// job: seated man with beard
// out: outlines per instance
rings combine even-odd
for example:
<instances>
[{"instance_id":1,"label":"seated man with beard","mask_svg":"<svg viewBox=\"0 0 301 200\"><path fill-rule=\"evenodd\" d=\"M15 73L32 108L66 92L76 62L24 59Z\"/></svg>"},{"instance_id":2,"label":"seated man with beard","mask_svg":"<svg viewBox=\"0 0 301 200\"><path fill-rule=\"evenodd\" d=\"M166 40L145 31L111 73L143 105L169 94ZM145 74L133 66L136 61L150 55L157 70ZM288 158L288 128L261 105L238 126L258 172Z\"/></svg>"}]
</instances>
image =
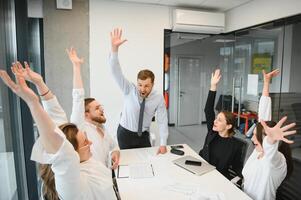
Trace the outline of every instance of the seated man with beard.
<instances>
[{"instance_id":1,"label":"seated man with beard","mask_svg":"<svg viewBox=\"0 0 301 200\"><path fill-rule=\"evenodd\" d=\"M118 146L114 141L110 135L105 132L104 125L106 121L103 108L94 98L88 98L84 99L84 92L82 80L81 75L81 64L83 63L83 59L78 58L76 51L71 47L67 52L70 60L73 65L73 101L72 112L70 121L78 126L81 130L85 131L89 140L92 141L91 150L93 158L101 162L105 165L109 167L110 163L109 157L111 152L112 165L112 169L116 169L118 167L120 154Z\"/></svg>"}]
</instances>

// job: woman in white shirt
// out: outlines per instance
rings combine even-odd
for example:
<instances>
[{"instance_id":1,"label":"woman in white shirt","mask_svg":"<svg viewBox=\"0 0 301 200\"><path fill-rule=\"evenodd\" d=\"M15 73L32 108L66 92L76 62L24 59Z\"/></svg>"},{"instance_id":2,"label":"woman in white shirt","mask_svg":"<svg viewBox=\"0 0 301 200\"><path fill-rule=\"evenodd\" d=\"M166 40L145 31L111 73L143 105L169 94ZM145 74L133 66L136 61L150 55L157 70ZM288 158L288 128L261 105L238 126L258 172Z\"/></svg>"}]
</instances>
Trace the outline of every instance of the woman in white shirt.
<instances>
[{"instance_id":1,"label":"woman in white shirt","mask_svg":"<svg viewBox=\"0 0 301 200\"><path fill-rule=\"evenodd\" d=\"M259 122L254 130L252 140L255 146L255 148L245 165L242 172L244 179L244 183L243 187L245 192L252 198L256 200L271 200L276 199L276 193L277 189L285 178L292 172L292 161L290 148L288 144L294 142L283 137L296 133L296 131L290 131L288 130L296 125L294 123L281 127L287 118L285 117L280 120L277 124L271 121L271 100L269 96L269 86L271 78L279 74L279 70L275 70L267 74L263 71L264 82L263 93L259 103Z\"/></svg>"},{"instance_id":2,"label":"woman in white shirt","mask_svg":"<svg viewBox=\"0 0 301 200\"><path fill-rule=\"evenodd\" d=\"M40 135L33 147L31 159L42 164L49 164L54 174L55 188L53 183L52 190L54 192L50 198L53 199L62 199L66 200L71 199L106 199L111 200L116 198L113 188L110 170L101 163L91 159L91 154L90 147L91 143L87 138L85 133L77 129L76 125L69 123L58 128L43 108L39 101L38 97L26 84L22 66L20 63L15 63L12 68L16 78L16 83L12 81L6 72L0 69L0 77L9 88L26 102L37 125ZM39 89L40 96L45 96L50 94L50 91L40 91ZM28 64L25 70L30 70Z\"/></svg>"}]
</instances>

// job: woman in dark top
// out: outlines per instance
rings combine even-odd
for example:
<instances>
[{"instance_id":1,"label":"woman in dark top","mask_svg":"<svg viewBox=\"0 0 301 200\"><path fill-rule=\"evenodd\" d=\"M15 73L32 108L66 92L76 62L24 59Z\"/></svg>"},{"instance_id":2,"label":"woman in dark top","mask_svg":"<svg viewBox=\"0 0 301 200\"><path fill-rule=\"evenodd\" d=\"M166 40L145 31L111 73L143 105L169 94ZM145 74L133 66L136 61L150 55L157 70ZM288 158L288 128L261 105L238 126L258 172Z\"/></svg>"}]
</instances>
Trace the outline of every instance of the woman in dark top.
<instances>
[{"instance_id":1,"label":"woman in dark top","mask_svg":"<svg viewBox=\"0 0 301 200\"><path fill-rule=\"evenodd\" d=\"M217 170L229 179L229 175L228 170L230 165L234 165L235 163L240 162L241 155L240 144L233 136L234 134L235 118L231 112L221 111L215 118L214 105L216 93L217 85L221 78L220 70L218 68L212 75L211 80L211 84L205 108L205 114L207 123L207 127L208 131L205 141L203 149L198 154L211 164L215 166ZM240 168L237 173L241 173Z\"/></svg>"}]
</instances>

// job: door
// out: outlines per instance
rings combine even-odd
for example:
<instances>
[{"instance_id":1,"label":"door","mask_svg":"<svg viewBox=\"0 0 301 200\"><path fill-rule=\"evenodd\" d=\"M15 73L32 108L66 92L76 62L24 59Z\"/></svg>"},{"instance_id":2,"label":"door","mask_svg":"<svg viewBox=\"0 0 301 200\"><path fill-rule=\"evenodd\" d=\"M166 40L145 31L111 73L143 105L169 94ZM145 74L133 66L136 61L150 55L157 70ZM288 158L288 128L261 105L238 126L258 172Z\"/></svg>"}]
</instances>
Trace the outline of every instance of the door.
<instances>
[{"instance_id":1,"label":"door","mask_svg":"<svg viewBox=\"0 0 301 200\"><path fill-rule=\"evenodd\" d=\"M179 67L179 79L178 102L179 100L178 107L178 126L192 125L200 123L200 66L201 60L197 57L179 57L178 65Z\"/></svg>"}]
</instances>

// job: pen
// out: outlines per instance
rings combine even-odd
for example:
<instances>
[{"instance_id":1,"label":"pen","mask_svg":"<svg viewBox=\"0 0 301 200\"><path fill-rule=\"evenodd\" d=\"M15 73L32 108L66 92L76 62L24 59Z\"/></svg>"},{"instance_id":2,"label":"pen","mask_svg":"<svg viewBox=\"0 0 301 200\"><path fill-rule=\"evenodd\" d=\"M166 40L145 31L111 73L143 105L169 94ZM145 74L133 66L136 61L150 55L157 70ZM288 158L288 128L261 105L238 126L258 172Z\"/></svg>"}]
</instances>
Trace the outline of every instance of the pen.
<instances>
[{"instance_id":1,"label":"pen","mask_svg":"<svg viewBox=\"0 0 301 200\"><path fill-rule=\"evenodd\" d=\"M153 167L151 163L151 167L152 171L154 177L155 176L154 173Z\"/></svg>"}]
</instances>

